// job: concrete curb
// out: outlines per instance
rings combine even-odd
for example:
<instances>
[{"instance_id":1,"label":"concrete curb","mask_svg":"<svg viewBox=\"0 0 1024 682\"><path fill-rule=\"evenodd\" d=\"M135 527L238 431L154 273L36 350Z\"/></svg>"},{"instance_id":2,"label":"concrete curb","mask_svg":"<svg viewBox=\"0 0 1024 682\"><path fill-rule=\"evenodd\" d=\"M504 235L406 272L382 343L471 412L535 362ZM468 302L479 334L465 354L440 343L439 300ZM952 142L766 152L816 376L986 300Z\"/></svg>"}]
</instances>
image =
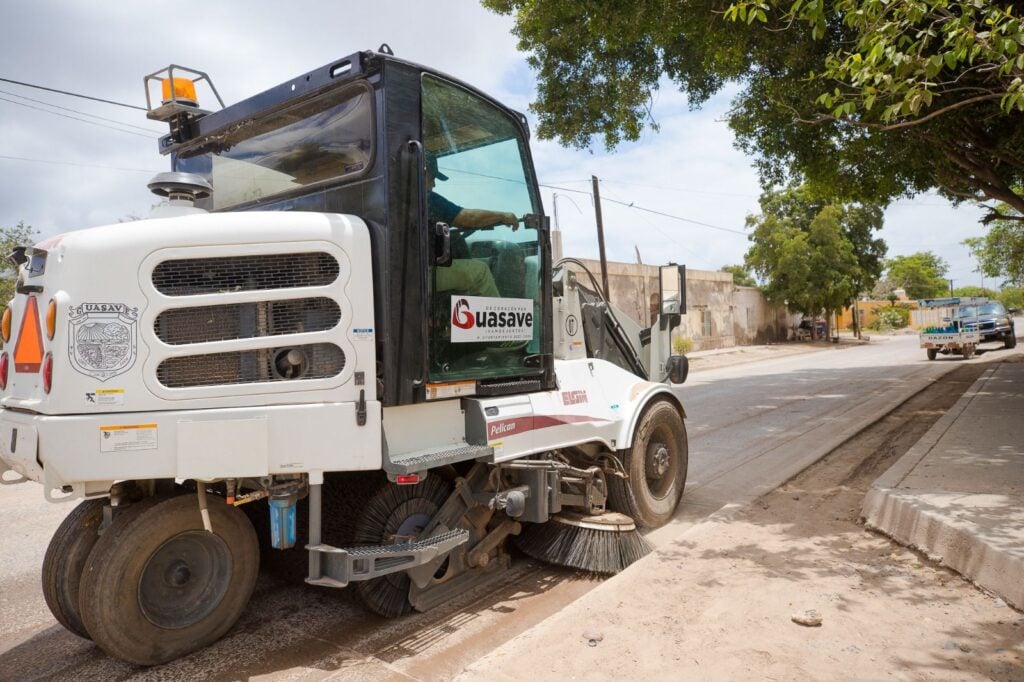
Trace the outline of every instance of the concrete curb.
<instances>
[{"instance_id":1,"label":"concrete curb","mask_svg":"<svg viewBox=\"0 0 1024 682\"><path fill-rule=\"evenodd\" d=\"M922 551L933 560L954 570L984 589L998 595L1006 602L1018 608L1024 608L1024 557L1013 555L990 543L973 523L953 518L938 503L947 502L952 498L968 502L972 496L968 494L945 495L902 491L898 487L914 469L931 451L996 373L993 367L980 376L957 402L901 459L874 482L865 497L861 514L866 527L882 533L902 544Z\"/></svg>"}]
</instances>

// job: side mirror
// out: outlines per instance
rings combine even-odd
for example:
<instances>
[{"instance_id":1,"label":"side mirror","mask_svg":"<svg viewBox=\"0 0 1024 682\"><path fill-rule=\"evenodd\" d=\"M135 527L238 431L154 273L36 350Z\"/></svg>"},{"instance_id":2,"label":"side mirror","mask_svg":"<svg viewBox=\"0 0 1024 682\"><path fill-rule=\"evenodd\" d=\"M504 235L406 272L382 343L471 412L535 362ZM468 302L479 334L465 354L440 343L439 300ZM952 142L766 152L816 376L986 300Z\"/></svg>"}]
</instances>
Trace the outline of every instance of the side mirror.
<instances>
[{"instance_id":1,"label":"side mirror","mask_svg":"<svg viewBox=\"0 0 1024 682\"><path fill-rule=\"evenodd\" d=\"M659 290L660 312L661 316L686 314L685 290L685 266L670 264L659 268Z\"/></svg>"},{"instance_id":2,"label":"side mirror","mask_svg":"<svg viewBox=\"0 0 1024 682\"><path fill-rule=\"evenodd\" d=\"M671 355L666 362L666 371L669 381L673 384L683 384L686 380L688 376L689 366L689 362L687 356Z\"/></svg>"}]
</instances>

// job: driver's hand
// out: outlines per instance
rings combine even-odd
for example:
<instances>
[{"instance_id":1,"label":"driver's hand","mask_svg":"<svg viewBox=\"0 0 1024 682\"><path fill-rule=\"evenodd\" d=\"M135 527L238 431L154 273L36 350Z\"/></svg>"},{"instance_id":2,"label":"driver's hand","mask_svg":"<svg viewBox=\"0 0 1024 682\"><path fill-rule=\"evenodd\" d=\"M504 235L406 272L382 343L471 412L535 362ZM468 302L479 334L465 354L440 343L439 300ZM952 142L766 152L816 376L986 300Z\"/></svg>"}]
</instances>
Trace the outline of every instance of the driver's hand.
<instances>
[{"instance_id":1,"label":"driver's hand","mask_svg":"<svg viewBox=\"0 0 1024 682\"><path fill-rule=\"evenodd\" d=\"M518 230L519 226L519 218L513 213L503 213L501 221L502 223L511 227L513 231Z\"/></svg>"}]
</instances>

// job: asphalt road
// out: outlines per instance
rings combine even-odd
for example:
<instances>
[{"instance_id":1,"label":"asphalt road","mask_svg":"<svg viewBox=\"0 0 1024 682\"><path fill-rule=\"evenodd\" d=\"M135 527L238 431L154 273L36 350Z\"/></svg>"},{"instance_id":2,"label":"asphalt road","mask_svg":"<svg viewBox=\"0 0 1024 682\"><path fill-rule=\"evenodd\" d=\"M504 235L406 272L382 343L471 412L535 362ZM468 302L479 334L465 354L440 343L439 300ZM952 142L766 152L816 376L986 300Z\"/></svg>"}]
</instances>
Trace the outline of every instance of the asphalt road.
<instances>
[{"instance_id":1,"label":"asphalt road","mask_svg":"<svg viewBox=\"0 0 1024 682\"><path fill-rule=\"evenodd\" d=\"M314 589L263 574L249 608L236 628L218 644L168 665L145 670L108 658L92 644L61 629L46 609L39 585L39 570L49 537L70 508L46 503L37 484L0 487L0 664L0 679L231 679L269 677L276 679L445 679L469 663L592 589L596 582L572 572L521 559L499 581L433 611L393 621L366 614L345 591ZM884 339L865 346L839 348L693 373L686 385L691 468L686 492L676 520L649 536L657 545L728 505L742 504L774 488L961 362L957 357L928 362L913 336ZM997 359L999 344L990 344L972 363Z\"/></svg>"}]
</instances>

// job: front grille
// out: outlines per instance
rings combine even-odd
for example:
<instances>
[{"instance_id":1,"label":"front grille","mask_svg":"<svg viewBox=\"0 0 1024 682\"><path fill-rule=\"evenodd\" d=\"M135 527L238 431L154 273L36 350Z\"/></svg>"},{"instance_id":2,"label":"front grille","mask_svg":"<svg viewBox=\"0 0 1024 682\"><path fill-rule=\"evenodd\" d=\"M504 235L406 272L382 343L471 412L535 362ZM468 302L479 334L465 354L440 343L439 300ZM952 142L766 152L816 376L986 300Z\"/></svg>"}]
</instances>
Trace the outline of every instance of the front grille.
<instances>
[{"instance_id":1,"label":"front grille","mask_svg":"<svg viewBox=\"0 0 1024 682\"><path fill-rule=\"evenodd\" d=\"M154 330L159 339L170 345L178 345L273 336L330 330L337 325L341 317L341 312L337 302L327 298L309 298L173 309L164 311L155 319Z\"/></svg>"},{"instance_id":2,"label":"front grille","mask_svg":"<svg viewBox=\"0 0 1024 682\"><path fill-rule=\"evenodd\" d=\"M182 259L164 261L154 269L152 279L154 287L161 293L168 296L182 296L329 285L337 279L340 271L338 262L331 254L320 252Z\"/></svg>"},{"instance_id":3,"label":"front grille","mask_svg":"<svg viewBox=\"0 0 1024 682\"><path fill-rule=\"evenodd\" d=\"M345 366L345 353L334 344L321 343L268 349L259 349L169 358L160 363L157 369L157 379L166 388L178 388L244 384L261 382L314 380L338 376Z\"/></svg>"}]
</instances>

